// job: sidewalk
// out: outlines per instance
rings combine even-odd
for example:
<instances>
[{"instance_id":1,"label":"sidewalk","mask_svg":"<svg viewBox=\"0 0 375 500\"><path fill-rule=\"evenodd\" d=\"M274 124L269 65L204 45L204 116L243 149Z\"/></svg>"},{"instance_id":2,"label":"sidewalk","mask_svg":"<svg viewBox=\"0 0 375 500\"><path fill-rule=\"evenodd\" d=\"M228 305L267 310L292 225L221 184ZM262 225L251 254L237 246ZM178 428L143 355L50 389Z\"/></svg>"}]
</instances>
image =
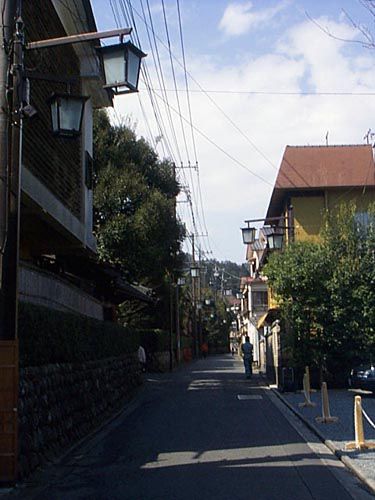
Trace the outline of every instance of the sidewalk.
<instances>
[{"instance_id":1,"label":"sidewalk","mask_svg":"<svg viewBox=\"0 0 375 500\"><path fill-rule=\"evenodd\" d=\"M304 402L304 396L302 392L288 393L281 393L271 386L274 393L336 454L348 468L360 478L375 494L375 450L357 451L345 451L346 443L354 441L354 397L359 394L362 398L362 407L372 421L375 421L375 396L360 390L328 389L330 410L331 416L338 417L338 422L326 424L317 422L316 417L322 416L321 391L311 393L311 401L315 403L316 407L300 407L299 404ZM365 440L375 440L375 430L363 417Z\"/></svg>"}]
</instances>

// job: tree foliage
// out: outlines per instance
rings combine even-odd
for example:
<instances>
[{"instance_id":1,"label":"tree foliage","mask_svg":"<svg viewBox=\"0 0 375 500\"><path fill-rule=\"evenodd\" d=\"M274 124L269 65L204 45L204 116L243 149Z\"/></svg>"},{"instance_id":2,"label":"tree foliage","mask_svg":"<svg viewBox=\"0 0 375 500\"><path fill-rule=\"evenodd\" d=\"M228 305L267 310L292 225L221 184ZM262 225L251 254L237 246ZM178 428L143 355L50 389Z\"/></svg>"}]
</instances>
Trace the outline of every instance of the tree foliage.
<instances>
[{"instance_id":1,"label":"tree foliage","mask_svg":"<svg viewBox=\"0 0 375 500\"><path fill-rule=\"evenodd\" d=\"M285 349L295 365L313 364L326 367L331 372L344 371L351 365L365 359L371 359L375 354L375 248L374 206L362 219L357 217L355 205L343 206L335 213L327 214L325 226L320 243L298 242L290 245L281 253L276 253L271 256L264 272L268 277L269 283L279 302L287 333Z\"/></svg>"},{"instance_id":2,"label":"tree foliage","mask_svg":"<svg viewBox=\"0 0 375 500\"><path fill-rule=\"evenodd\" d=\"M174 173L173 165L168 161L160 161L156 154L144 139L139 139L129 125L111 125L106 112L99 111L94 116L95 185L94 192L95 227L99 254L102 259L119 265L131 280L154 286L161 285L166 274L179 266L179 252L184 233L183 227L175 217L175 202L179 189Z\"/></svg>"}]
</instances>

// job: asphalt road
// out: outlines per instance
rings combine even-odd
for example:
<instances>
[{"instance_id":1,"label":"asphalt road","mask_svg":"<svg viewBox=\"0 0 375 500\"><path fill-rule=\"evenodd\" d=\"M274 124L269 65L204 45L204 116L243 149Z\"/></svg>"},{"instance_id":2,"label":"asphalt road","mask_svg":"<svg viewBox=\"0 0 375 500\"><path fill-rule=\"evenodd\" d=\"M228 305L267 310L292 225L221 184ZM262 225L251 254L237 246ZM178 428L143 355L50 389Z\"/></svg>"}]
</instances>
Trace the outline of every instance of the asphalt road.
<instances>
[{"instance_id":1,"label":"asphalt road","mask_svg":"<svg viewBox=\"0 0 375 500\"><path fill-rule=\"evenodd\" d=\"M228 355L196 361L172 374L155 375L147 374L145 386L132 404L123 413L67 456L61 463L45 470L26 487L5 497L41 500L76 500L81 499L104 500L120 499L139 500L222 500L249 499L266 500L349 499L364 500L373 498L358 481L301 423L262 383L256 376L250 381L245 379L241 362Z\"/></svg>"}]
</instances>

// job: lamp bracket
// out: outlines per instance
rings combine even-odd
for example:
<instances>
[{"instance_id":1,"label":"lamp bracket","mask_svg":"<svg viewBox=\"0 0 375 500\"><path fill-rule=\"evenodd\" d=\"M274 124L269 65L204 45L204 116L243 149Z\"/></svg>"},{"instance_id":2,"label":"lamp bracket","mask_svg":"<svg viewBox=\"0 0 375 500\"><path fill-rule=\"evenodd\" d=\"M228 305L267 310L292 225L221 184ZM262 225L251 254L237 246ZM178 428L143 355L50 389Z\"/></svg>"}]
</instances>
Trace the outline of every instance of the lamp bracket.
<instances>
[{"instance_id":1,"label":"lamp bracket","mask_svg":"<svg viewBox=\"0 0 375 500\"><path fill-rule=\"evenodd\" d=\"M245 220L244 222L248 224L250 223L259 222L260 222L276 221L285 220L285 216L279 216L277 217L260 218L258 219Z\"/></svg>"},{"instance_id":2,"label":"lamp bracket","mask_svg":"<svg viewBox=\"0 0 375 500\"><path fill-rule=\"evenodd\" d=\"M117 36L122 36L130 35L132 28L120 28L120 29L98 32L92 32L73 35L68 36L30 42L26 45L26 49L29 50L47 48L70 44L79 43L95 40L102 38L109 38Z\"/></svg>"}]
</instances>

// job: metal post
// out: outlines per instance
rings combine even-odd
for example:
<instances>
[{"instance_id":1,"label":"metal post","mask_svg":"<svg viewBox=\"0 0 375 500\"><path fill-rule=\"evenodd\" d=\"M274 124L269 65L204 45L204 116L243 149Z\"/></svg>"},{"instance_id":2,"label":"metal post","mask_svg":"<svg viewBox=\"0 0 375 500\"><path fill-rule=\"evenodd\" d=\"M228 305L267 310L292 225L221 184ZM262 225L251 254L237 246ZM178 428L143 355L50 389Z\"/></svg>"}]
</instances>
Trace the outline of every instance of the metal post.
<instances>
[{"instance_id":1,"label":"metal post","mask_svg":"<svg viewBox=\"0 0 375 500\"><path fill-rule=\"evenodd\" d=\"M177 349L177 360L178 364L180 363L181 359L181 343L180 326L180 322L179 301L179 286L177 282L176 287L176 329Z\"/></svg>"},{"instance_id":2,"label":"metal post","mask_svg":"<svg viewBox=\"0 0 375 500\"><path fill-rule=\"evenodd\" d=\"M173 280L171 275L170 277L170 285L169 283L170 289L170 325L169 346L169 370L172 371L173 369L173 325L174 321L173 300Z\"/></svg>"},{"instance_id":3,"label":"metal post","mask_svg":"<svg viewBox=\"0 0 375 500\"><path fill-rule=\"evenodd\" d=\"M197 330L197 301L196 278L192 277L192 291L193 313L192 323L193 331L194 351L194 355L197 357L199 353L198 339ZM192 237L192 263L194 268L195 262L195 236L193 232Z\"/></svg>"}]
</instances>

